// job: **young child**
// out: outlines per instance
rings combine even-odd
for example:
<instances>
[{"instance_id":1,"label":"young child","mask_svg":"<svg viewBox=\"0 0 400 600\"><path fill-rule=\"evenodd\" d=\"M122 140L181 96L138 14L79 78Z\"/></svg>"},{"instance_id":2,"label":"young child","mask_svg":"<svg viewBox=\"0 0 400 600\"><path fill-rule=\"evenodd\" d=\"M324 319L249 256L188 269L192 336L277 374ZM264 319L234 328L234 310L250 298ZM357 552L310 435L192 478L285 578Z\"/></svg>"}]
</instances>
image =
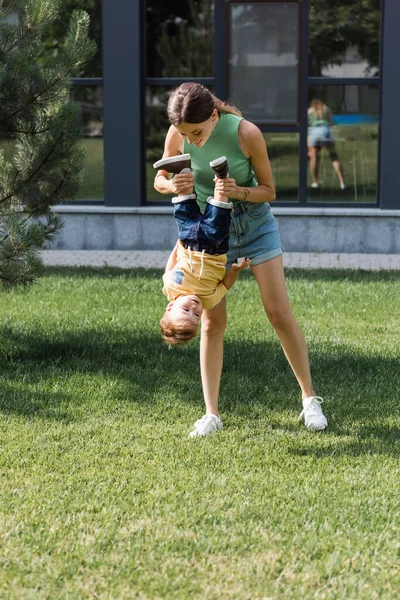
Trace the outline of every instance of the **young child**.
<instances>
[{"instance_id":1,"label":"young child","mask_svg":"<svg viewBox=\"0 0 400 600\"><path fill-rule=\"evenodd\" d=\"M251 264L248 259L242 259L240 264L233 264L231 270L226 272L226 254L229 248L229 233L232 204L225 196L215 193L213 197L208 198L206 208L202 214L191 189L191 193L179 195L172 199L174 206L174 214L178 230L178 241L168 260L163 278L164 285L163 292L170 301L160 322L160 326L164 340L170 345L185 344L198 334L198 327L203 309L210 309L219 303L236 281L239 272ZM182 172L183 168L190 169L190 155L181 155L176 157L171 157L155 163L154 167L172 173ZM228 177L227 158L221 157L210 163L217 177Z\"/></svg>"}]
</instances>

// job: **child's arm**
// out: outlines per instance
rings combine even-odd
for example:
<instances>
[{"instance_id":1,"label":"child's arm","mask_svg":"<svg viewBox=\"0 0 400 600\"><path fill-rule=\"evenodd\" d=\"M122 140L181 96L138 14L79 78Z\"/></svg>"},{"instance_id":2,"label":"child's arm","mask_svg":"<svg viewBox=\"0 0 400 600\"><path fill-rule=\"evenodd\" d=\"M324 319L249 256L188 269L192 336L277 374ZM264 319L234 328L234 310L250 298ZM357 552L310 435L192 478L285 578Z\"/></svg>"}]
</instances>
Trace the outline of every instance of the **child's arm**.
<instances>
[{"instance_id":1,"label":"child's arm","mask_svg":"<svg viewBox=\"0 0 400 600\"><path fill-rule=\"evenodd\" d=\"M250 265L250 259L246 258L242 258L240 264L234 263L232 266L230 271L227 271L222 281L225 287L229 289L233 286L237 279L238 275L240 271L246 268Z\"/></svg>"},{"instance_id":2,"label":"child's arm","mask_svg":"<svg viewBox=\"0 0 400 600\"><path fill-rule=\"evenodd\" d=\"M177 253L179 242L179 240L178 240L168 259L165 270L165 272L172 270L175 266L177 262Z\"/></svg>"}]
</instances>

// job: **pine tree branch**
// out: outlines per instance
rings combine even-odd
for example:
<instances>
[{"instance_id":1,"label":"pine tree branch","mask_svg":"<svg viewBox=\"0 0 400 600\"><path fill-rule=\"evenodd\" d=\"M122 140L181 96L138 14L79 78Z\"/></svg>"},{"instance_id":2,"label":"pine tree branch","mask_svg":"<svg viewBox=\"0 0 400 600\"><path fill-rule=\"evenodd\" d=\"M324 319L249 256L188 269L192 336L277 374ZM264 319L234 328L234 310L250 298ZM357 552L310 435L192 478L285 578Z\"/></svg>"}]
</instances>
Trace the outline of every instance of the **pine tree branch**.
<instances>
[{"instance_id":1,"label":"pine tree branch","mask_svg":"<svg viewBox=\"0 0 400 600\"><path fill-rule=\"evenodd\" d=\"M7 48L7 43L0 52L0 58L7 55L10 52L15 48L19 46L21 42L26 40L25 39L29 36L28 35L34 34L33 29L28 26L27 28L26 26L25 32L16 40L14 44L12 44L8 47Z\"/></svg>"},{"instance_id":2,"label":"pine tree branch","mask_svg":"<svg viewBox=\"0 0 400 600\"><path fill-rule=\"evenodd\" d=\"M12 198L17 196L17 194L21 191L22 187L26 187L27 182L28 184L37 173L46 163L50 157L54 152L58 145L58 143L62 138L65 133L68 129L70 118L66 122L63 129L53 145L51 149L42 161L30 175L27 179L23 181L22 185L17 190L13 190L13 192L7 196L0 198L0 205L7 201L12 199Z\"/></svg>"},{"instance_id":3,"label":"pine tree branch","mask_svg":"<svg viewBox=\"0 0 400 600\"><path fill-rule=\"evenodd\" d=\"M2 122L6 122L13 118L17 114L21 112L26 108L33 104L39 97L43 95L54 87L58 83L67 75L67 71L64 71L60 76L53 80L51 84L46 88L42 89L35 95L31 96L29 100L24 104L17 107L15 111L8 115L2 118Z\"/></svg>"}]
</instances>

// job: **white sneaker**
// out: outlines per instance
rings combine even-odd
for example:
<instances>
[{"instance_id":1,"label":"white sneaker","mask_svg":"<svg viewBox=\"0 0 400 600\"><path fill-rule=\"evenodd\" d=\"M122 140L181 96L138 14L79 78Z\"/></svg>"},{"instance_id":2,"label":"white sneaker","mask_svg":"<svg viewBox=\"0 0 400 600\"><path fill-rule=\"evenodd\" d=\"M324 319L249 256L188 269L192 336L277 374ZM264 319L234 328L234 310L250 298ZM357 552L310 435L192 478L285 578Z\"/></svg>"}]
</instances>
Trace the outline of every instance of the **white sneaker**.
<instances>
[{"instance_id":1,"label":"white sneaker","mask_svg":"<svg viewBox=\"0 0 400 600\"><path fill-rule=\"evenodd\" d=\"M319 431L323 430L328 426L327 420L323 413L320 405L323 401L323 399L317 396L309 396L311 397L304 398L302 402L303 404L303 409L299 417L299 421L304 415L305 425L308 430L309 429Z\"/></svg>"},{"instance_id":2,"label":"white sneaker","mask_svg":"<svg viewBox=\"0 0 400 600\"><path fill-rule=\"evenodd\" d=\"M319 188L319 184L317 183L313 183L312 182L311 187L315 189L318 188Z\"/></svg>"},{"instance_id":3,"label":"white sneaker","mask_svg":"<svg viewBox=\"0 0 400 600\"><path fill-rule=\"evenodd\" d=\"M341 189L343 190L347 189L347 186L344 182L340 184Z\"/></svg>"},{"instance_id":4,"label":"white sneaker","mask_svg":"<svg viewBox=\"0 0 400 600\"><path fill-rule=\"evenodd\" d=\"M203 437L208 435L214 432L221 430L223 427L220 417L210 414L206 414L199 420L194 424L194 430L189 433L191 438L198 437Z\"/></svg>"}]
</instances>

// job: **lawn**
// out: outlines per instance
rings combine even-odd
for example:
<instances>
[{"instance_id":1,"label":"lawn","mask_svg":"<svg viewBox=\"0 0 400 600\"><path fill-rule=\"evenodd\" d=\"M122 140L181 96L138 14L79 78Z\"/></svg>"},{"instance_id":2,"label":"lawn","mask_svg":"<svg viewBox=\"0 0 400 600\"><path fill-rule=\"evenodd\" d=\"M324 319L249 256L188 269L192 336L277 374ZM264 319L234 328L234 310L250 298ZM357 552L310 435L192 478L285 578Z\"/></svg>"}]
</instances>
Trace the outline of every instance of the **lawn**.
<instances>
[{"instance_id":1,"label":"lawn","mask_svg":"<svg viewBox=\"0 0 400 600\"><path fill-rule=\"evenodd\" d=\"M301 407L297 385L271 328L265 320L252 275L244 274L231 292L220 405L225 431L204 440L189 440L188 434L194 421L203 414L197 339L185 349L169 351L161 342L157 325L165 303L160 290L160 271L51 268L32 290L7 292L0 295L2 386L0 392L1 471L0 522L0 599L172 599L297 600L302 599L391 600L400 597L400 543L399 460L400 454L399 311L400 278L397 273L287 271L287 282L292 305L307 338L316 389L323 397L330 428L324 433L309 433L297 420Z\"/></svg>"}]
</instances>

